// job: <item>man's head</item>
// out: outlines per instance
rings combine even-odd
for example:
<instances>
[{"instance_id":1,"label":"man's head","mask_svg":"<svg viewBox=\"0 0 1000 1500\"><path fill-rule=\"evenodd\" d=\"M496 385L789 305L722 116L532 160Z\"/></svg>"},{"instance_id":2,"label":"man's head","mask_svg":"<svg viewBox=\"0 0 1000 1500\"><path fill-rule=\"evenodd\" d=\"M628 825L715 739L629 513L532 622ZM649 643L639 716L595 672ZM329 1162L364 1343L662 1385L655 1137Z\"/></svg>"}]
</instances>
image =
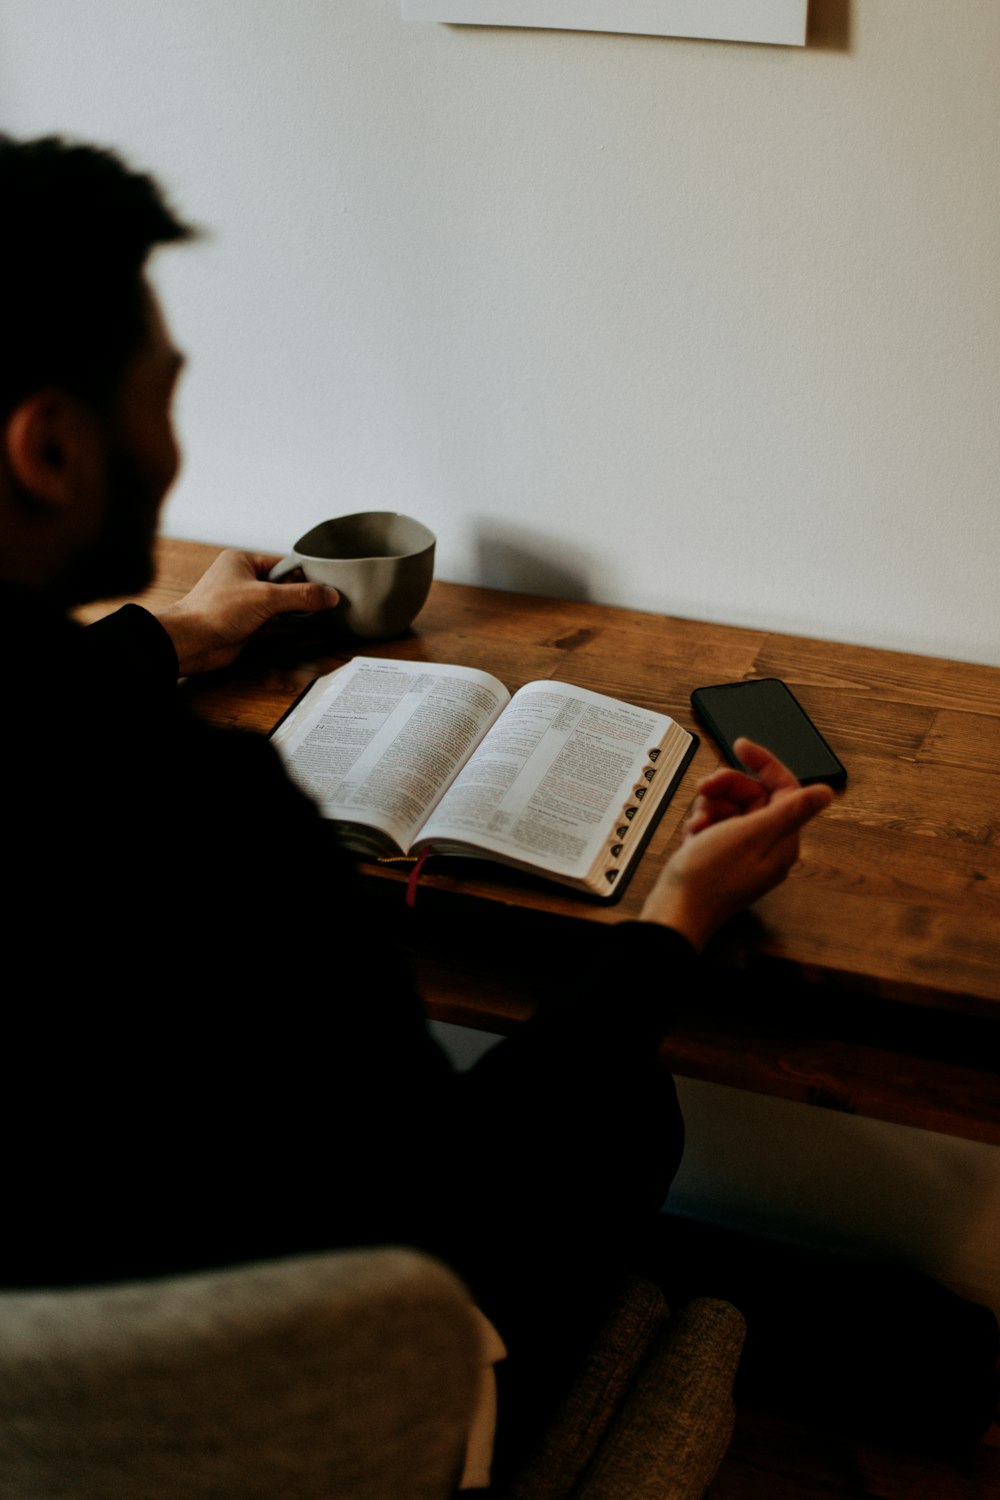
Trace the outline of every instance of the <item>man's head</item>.
<instances>
[{"instance_id":1,"label":"man's head","mask_svg":"<svg viewBox=\"0 0 1000 1500\"><path fill-rule=\"evenodd\" d=\"M19 142L0 135L0 203L5 224L0 240L0 527L2 574L71 601L139 588L148 580L152 540L160 501L176 470L177 455L169 419L169 400L179 364L144 272L155 247L188 239L193 231L175 216L150 176L133 171L114 152L53 137Z\"/></svg>"}]
</instances>

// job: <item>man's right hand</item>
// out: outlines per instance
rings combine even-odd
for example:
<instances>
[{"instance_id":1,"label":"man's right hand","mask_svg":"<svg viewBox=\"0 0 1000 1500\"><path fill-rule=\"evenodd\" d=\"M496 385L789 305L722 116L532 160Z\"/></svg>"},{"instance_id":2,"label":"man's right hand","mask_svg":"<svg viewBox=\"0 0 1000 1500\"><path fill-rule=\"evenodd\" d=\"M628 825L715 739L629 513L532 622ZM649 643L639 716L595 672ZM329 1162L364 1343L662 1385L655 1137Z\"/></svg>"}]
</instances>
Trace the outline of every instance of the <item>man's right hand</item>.
<instances>
[{"instance_id":1,"label":"man's right hand","mask_svg":"<svg viewBox=\"0 0 1000 1500\"><path fill-rule=\"evenodd\" d=\"M640 913L640 920L660 922L682 932L699 952L722 924L782 881L799 858L799 830L831 802L833 794L825 784L803 788L791 772L767 750L744 738L736 742L737 753L752 775L733 768L721 768L700 783L692 812L685 826L683 841L661 872Z\"/></svg>"},{"instance_id":2,"label":"man's right hand","mask_svg":"<svg viewBox=\"0 0 1000 1500\"><path fill-rule=\"evenodd\" d=\"M186 596L171 605L152 611L171 637L178 657L180 677L215 670L231 663L254 635L282 614L323 611L336 607L340 598L336 590L314 582L269 582L267 574L280 556L255 554L228 549L220 554Z\"/></svg>"}]
</instances>

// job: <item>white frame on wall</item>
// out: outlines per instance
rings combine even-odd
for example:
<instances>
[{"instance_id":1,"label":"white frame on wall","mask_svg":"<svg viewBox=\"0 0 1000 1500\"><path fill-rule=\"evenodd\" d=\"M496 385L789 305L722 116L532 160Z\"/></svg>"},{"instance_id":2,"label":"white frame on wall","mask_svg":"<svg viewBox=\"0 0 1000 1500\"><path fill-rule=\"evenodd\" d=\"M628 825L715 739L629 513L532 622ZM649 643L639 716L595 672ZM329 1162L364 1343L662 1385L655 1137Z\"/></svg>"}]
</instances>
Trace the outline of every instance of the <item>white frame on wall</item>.
<instances>
[{"instance_id":1,"label":"white frame on wall","mask_svg":"<svg viewBox=\"0 0 1000 1500\"><path fill-rule=\"evenodd\" d=\"M403 20L446 22L465 24L656 35L805 46L808 0L402 0Z\"/></svg>"}]
</instances>

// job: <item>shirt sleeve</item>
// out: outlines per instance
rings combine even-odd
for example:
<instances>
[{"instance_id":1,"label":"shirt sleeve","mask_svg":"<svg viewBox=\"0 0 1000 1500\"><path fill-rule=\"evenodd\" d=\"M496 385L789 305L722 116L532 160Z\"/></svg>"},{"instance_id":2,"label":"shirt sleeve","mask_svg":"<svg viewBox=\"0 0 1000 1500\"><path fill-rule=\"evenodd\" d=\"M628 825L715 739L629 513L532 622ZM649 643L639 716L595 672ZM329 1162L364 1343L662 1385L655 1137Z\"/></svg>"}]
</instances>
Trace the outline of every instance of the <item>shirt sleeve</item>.
<instances>
[{"instance_id":1,"label":"shirt sleeve","mask_svg":"<svg viewBox=\"0 0 1000 1500\"><path fill-rule=\"evenodd\" d=\"M130 692L152 697L167 695L177 684L179 667L176 652L167 631L149 611L137 604L126 604L113 613L93 623L80 632L80 647L89 670L97 678L115 682L128 681Z\"/></svg>"},{"instance_id":2,"label":"shirt sleeve","mask_svg":"<svg viewBox=\"0 0 1000 1500\"><path fill-rule=\"evenodd\" d=\"M654 1055L674 1024L678 1003L689 994L698 959L692 944L675 929L652 922L624 921L602 929L594 948L588 952L585 964L570 966L564 986L501 1046L483 1059L485 1072L523 1065L515 1056L523 1049L546 1075L556 1064L563 1075L571 1067L579 1073L603 1076L612 1065L625 1069Z\"/></svg>"}]
</instances>

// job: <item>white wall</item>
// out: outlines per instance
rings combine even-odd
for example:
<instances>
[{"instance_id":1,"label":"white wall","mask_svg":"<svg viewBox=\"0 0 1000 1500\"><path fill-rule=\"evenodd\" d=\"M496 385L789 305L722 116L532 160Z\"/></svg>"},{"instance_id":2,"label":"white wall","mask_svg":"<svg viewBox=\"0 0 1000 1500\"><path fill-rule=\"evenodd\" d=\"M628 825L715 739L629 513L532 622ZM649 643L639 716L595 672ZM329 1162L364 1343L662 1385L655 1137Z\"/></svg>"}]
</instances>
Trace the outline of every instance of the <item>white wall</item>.
<instances>
[{"instance_id":1,"label":"white wall","mask_svg":"<svg viewBox=\"0 0 1000 1500\"><path fill-rule=\"evenodd\" d=\"M181 209L213 231L203 246L165 253L156 274L177 334L192 358L178 411L189 463L164 517L169 534L280 550L321 516L377 505L413 511L437 530L440 575L988 662L1000 663L1000 420L1000 203L1000 11L995 0L813 0L807 48L404 23L393 0L0 0L0 127L21 134L60 130L114 144L165 180ZM890 1159L921 1158L911 1202L939 1204L960 1244L992 1224L992 1259L976 1250L974 1271L1000 1304L998 1153L977 1147L964 1210L948 1176L956 1146L927 1137L899 1151L893 1135ZM738 1213L746 1193L783 1219L797 1210L742 1126L698 1170L707 1195ZM825 1202L830 1230L871 1221L856 1186L842 1180ZM833 1161L829 1127L801 1111L802 1162ZM751 1108L765 1130L771 1105L714 1092L712 1110L724 1126ZM932 1252L914 1213L909 1242L915 1255Z\"/></svg>"},{"instance_id":2,"label":"white wall","mask_svg":"<svg viewBox=\"0 0 1000 1500\"><path fill-rule=\"evenodd\" d=\"M417 512L438 531L440 575L994 662L1000 660L998 469L1000 12L994 1L813 0L813 34L847 32L846 45L794 47L406 23L392 0L0 0L0 120L15 131L68 130L116 143L165 178L182 207L215 232L204 248L164 255L159 280L193 364L179 408L190 461L164 521L171 534L281 548L320 516L381 504Z\"/></svg>"}]
</instances>

